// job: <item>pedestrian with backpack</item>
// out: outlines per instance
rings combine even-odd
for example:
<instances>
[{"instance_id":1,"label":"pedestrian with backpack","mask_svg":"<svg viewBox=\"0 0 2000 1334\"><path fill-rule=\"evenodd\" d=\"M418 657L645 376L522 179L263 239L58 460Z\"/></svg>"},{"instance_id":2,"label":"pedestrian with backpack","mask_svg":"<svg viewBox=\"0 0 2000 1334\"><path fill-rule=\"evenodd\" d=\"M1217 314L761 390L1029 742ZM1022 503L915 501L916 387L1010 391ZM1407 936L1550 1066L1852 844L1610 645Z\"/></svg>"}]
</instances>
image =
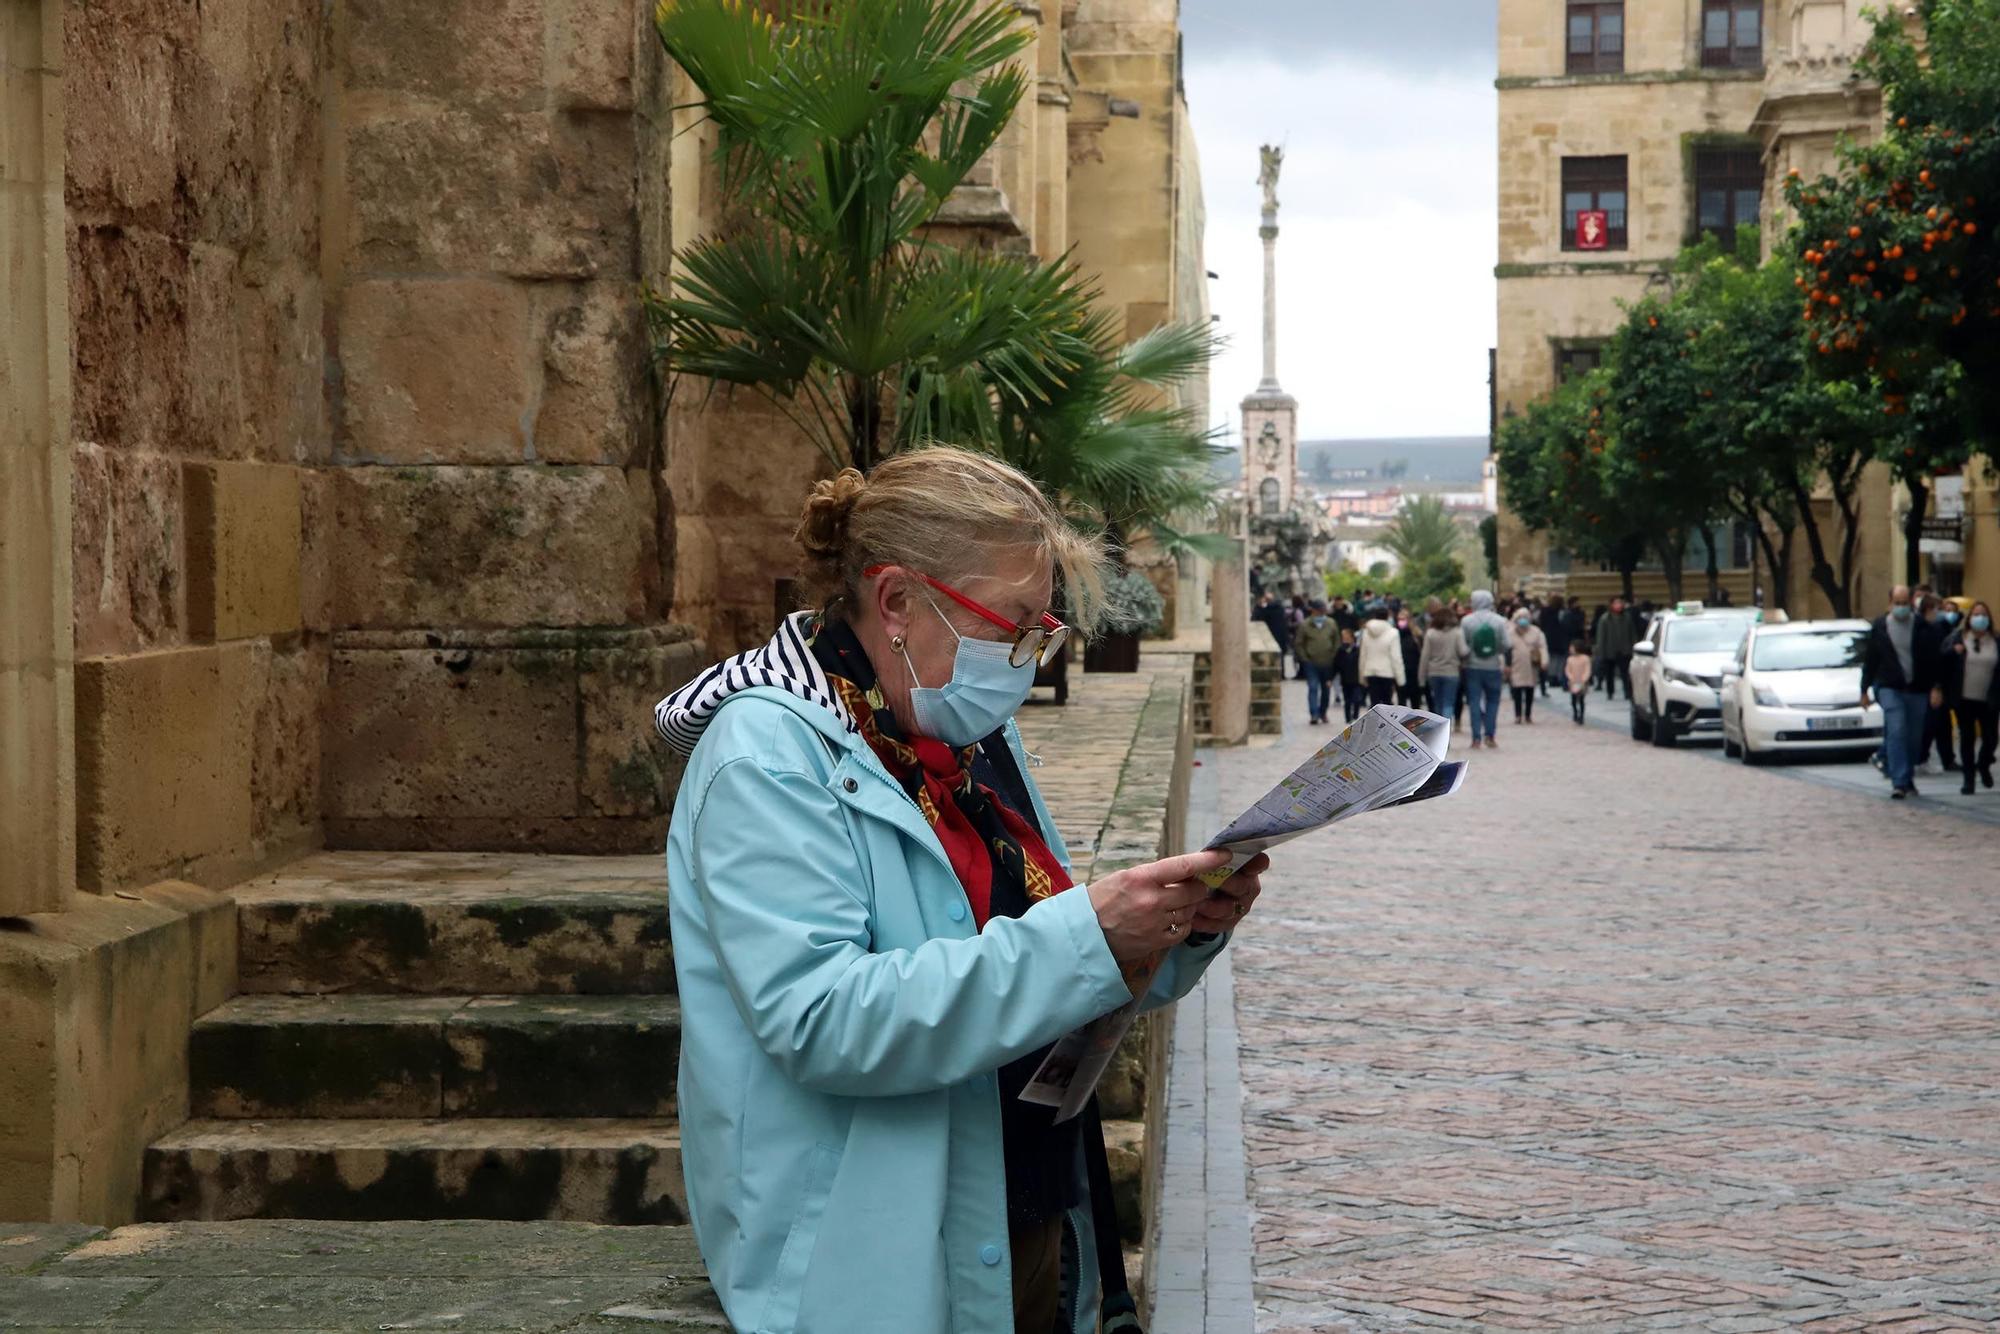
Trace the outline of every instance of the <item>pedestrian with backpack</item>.
<instances>
[{"instance_id":1,"label":"pedestrian with backpack","mask_svg":"<svg viewBox=\"0 0 2000 1334\"><path fill-rule=\"evenodd\" d=\"M1484 589L1473 592L1471 599L1472 609L1460 624L1460 635L1465 647L1466 664L1462 675L1471 721L1471 748L1497 747L1496 732L1509 623L1494 611L1494 594Z\"/></svg>"}]
</instances>

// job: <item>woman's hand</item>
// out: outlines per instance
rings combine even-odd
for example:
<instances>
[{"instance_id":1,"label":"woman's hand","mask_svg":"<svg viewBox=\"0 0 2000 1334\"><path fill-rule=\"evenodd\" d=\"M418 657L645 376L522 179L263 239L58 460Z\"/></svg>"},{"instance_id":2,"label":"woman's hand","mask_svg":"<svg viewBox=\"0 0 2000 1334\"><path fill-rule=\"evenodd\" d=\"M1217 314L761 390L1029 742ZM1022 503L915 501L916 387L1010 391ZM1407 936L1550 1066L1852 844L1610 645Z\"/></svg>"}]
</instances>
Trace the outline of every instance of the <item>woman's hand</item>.
<instances>
[{"instance_id":1,"label":"woman's hand","mask_svg":"<svg viewBox=\"0 0 2000 1334\"><path fill-rule=\"evenodd\" d=\"M1215 897L1201 877L1227 865L1231 857L1223 851L1205 851L1167 859L1117 872L1092 883L1087 889L1113 955L1121 964L1148 957L1183 941L1194 931L1218 932L1234 928L1260 893L1259 875L1270 863L1262 853L1229 879Z\"/></svg>"},{"instance_id":2,"label":"woman's hand","mask_svg":"<svg viewBox=\"0 0 2000 1334\"><path fill-rule=\"evenodd\" d=\"M1261 892L1261 874L1270 868L1269 854L1260 853L1236 872L1226 883L1197 906L1192 921L1192 930L1199 932L1221 933L1234 930L1250 911Z\"/></svg>"},{"instance_id":3,"label":"woman's hand","mask_svg":"<svg viewBox=\"0 0 2000 1334\"><path fill-rule=\"evenodd\" d=\"M1199 876L1218 871L1229 863L1229 854L1218 851L1203 851L1153 862L1107 875L1087 886L1089 897L1112 953L1121 964L1151 956L1186 939L1198 908L1211 892Z\"/></svg>"}]
</instances>

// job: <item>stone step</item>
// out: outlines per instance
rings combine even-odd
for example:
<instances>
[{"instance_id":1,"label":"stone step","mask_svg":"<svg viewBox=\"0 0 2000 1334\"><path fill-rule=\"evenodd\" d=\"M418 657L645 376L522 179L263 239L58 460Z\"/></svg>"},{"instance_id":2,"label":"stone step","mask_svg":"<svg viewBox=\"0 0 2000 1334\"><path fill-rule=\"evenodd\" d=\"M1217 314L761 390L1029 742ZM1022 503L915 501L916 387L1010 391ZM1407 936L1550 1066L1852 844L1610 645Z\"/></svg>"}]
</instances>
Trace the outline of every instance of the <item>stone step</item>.
<instances>
[{"instance_id":1,"label":"stone step","mask_svg":"<svg viewBox=\"0 0 2000 1334\"><path fill-rule=\"evenodd\" d=\"M672 1115L679 1035L678 1001L669 996L447 996L353 995L241 995L197 1021L189 1041L192 1115L211 1118L556 1117L656 1117Z\"/></svg>"},{"instance_id":2,"label":"stone step","mask_svg":"<svg viewBox=\"0 0 2000 1334\"><path fill-rule=\"evenodd\" d=\"M193 1121L151 1146L145 1155L142 1212L147 1221L166 1222L272 1218L359 1220L470 1218L676 1225L687 1221L677 1122L671 1119L517 1119Z\"/></svg>"},{"instance_id":3,"label":"stone step","mask_svg":"<svg viewBox=\"0 0 2000 1334\"><path fill-rule=\"evenodd\" d=\"M659 994L674 990L664 869L660 856L598 857L521 854L332 852L310 856L232 890L238 906L240 990L250 993L393 993L464 996L531 994Z\"/></svg>"}]
</instances>

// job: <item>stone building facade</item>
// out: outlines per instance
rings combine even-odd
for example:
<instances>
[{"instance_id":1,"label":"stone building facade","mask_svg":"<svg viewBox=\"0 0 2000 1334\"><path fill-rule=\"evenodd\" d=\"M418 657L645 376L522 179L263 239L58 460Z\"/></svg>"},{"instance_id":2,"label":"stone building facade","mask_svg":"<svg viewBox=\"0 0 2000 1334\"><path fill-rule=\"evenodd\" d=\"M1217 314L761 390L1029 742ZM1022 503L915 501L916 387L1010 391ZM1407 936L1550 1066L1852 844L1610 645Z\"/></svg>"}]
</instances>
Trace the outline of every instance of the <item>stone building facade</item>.
<instances>
[{"instance_id":1,"label":"stone building facade","mask_svg":"<svg viewBox=\"0 0 2000 1334\"><path fill-rule=\"evenodd\" d=\"M1880 130L1880 90L1854 78L1852 62L1868 32L1861 0L1680 0L1664 5L1548 0L1501 0L1500 13L1499 333L1495 373L1496 408L1502 417L1517 413L1570 375L1595 365L1601 345L1623 320L1620 306L1662 286L1676 253L1707 227L1759 222L1769 246L1783 235L1781 183L1791 169L1811 175L1831 168L1840 135L1866 138ZM1874 465L1863 480L1856 605L1876 606L1899 573L1901 545L1893 489L1886 469ZM1500 498L1501 586L1515 587L1550 568L1549 544L1514 519ZM1573 206L1614 203L1608 249L1578 249ZM1785 600L1796 613L1825 614L1824 602L1798 556ZM1573 573L1569 582L1600 593L1617 576ZM1833 521L1830 499L1821 520Z\"/></svg>"},{"instance_id":2,"label":"stone building facade","mask_svg":"<svg viewBox=\"0 0 2000 1334\"><path fill-rule=\"evenodd\" d=\"M0 935L0 1218L129 1218L138 1149L187 1112L185 1056L189 1020L218 1004L235 972L234 882L318 848L646 851L661 845L677 772L649 729L650 705L710 657L766 635L779 607L800 495L824 464L772 411L746 393L662 392L651 377L639 290L670 280L673 248L733 219L683 81L661 56L646 4L573 0L205 0L0 0L0 309L0 748L0 916L28 924ZM1188 267L1199 271L1199 185L1176 76L1177 31L1172 0L1055 0L1017 7L1036 33L1038 92L948 221L970 242L1087 256L1134 333L1185 316Z\"/></svg>"}]
</instances>

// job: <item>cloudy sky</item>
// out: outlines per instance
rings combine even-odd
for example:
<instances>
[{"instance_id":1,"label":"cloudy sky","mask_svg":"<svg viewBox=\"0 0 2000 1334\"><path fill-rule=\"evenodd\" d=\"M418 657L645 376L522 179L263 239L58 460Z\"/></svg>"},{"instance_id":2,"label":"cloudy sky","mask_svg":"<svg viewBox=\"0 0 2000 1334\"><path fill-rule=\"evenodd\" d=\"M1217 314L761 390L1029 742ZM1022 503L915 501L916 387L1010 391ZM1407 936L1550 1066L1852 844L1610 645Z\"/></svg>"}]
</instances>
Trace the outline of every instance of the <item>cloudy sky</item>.
<instances>
[{"instance_id":1,"label":"cloudy sky","mask_svg":"<svg viewBox=\"0 0 2000 1334\"><path fill-rule=\"evenodd\" d=\"M1236 403L1259 379L1261 364L1261 244L1258 238L1257 147L1264 142L1284 143L1279 249L1280 381L1300 402L1302 439L1485 434L1487 349L1493 344L1496 241L1495 0L1182 0L1188 97L1203 164L1212 300L1230 344L1212 379L1216 422L1236 429Z\"/></svg>"}]
</instances>

